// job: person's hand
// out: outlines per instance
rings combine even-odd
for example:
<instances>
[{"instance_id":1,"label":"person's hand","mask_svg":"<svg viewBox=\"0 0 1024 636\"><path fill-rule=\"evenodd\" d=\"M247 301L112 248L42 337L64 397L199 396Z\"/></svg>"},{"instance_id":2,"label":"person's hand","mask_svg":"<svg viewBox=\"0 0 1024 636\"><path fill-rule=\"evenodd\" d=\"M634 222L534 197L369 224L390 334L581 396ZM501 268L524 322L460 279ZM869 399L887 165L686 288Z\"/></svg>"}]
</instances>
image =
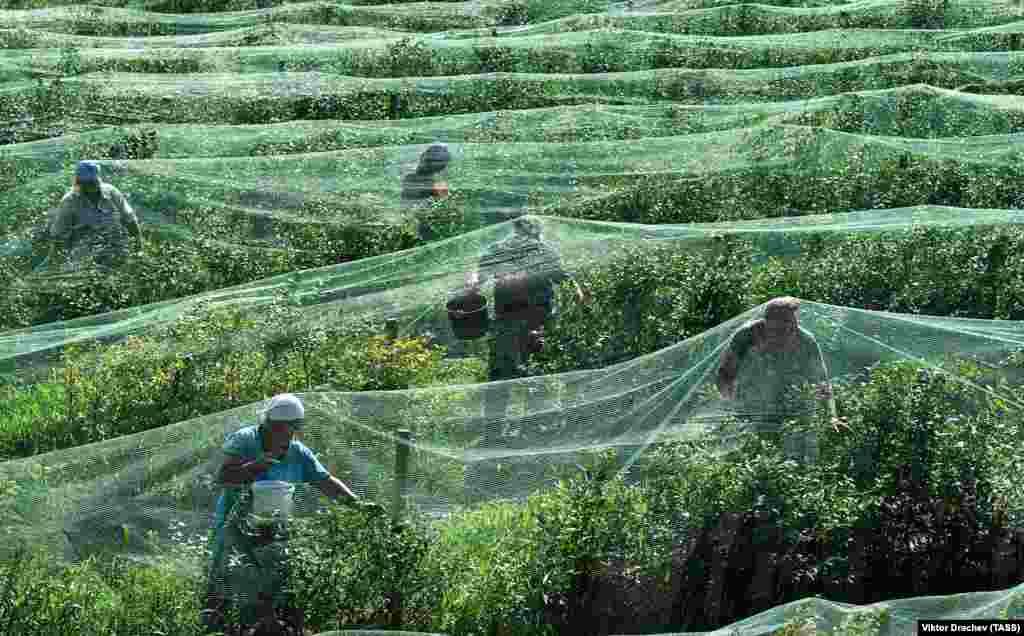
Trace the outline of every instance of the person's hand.
<instances>
[{"instance_id":1,"label":"person's hand","mask_svg":"<svg viewBox=\"0 0 1024 636\"><path fill-rule=\"evenodd\" d=\"M578 293L578 298L581 303L589 305L592 301L592 297L589 290L581 288Z\"/></svg>"},{"instance_id":2,"label":"person's hand","mask_svg":"<svg viewBox=\"0 0 1024 636\"><path fill-rule=\"evenodd\" d=\"M270 453L264 452L261 457L258 461L259 465L265 467L265 469L269 469L273 464L279 463L279 460L275 459Z\"/></svg>"},{"instance_id":3,"label":"person's hand","mask_svg":"<svg viewBox=\"0 0 1024 636\"><path fill-rule=\"evenodd\" d=\"M848 432L851 430L848 422L845 418L833 417L831 420L831 422L833 429L836 433L844 432Z\"/></svg>"}]
</instances>

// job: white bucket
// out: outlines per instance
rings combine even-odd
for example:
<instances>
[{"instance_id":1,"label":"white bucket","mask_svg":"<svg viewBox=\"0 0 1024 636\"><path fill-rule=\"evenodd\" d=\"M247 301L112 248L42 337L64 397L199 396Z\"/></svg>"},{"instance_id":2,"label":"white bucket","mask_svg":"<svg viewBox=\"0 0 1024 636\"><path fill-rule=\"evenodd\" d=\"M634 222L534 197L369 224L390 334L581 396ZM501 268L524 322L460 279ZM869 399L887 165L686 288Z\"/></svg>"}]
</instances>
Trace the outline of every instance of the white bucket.
<instances>
[{"instance_id":1,"label":"white bucket","mask_svg":"<svg viewBox=\"0 0 1024 636\"><path fill-rule=\"evenodd\" d=\"M253 505L253 514L260 517L271 517L275 511L280 511L281 518L286 518L290 516L293 507L294 485L288 482L280 481L261 481L252 483Z\"/></svg>"}]
</instances>

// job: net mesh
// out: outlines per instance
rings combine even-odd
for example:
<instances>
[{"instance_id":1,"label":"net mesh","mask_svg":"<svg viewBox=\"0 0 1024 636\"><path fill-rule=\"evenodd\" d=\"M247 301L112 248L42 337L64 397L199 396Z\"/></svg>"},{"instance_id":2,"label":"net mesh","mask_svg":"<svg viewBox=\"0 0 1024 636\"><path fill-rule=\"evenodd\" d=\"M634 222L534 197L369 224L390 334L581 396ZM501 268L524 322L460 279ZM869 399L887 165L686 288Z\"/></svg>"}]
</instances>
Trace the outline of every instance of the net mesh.
<instances>
[{"instance_id":1,"label":"net mesh","mask_svg":"<svg viewBox=\"0 0 1024 636\"><path fill-rule=\"evenodd\" d=\"M24 544L43 549L53 567L114 555L203 587L208 577L228 440L257 423L271 395L294 392L306 406L301 443L362 499L386 502L416 527L398 552L380 532L328 514L319 488L296 483L291 563L305 574L306 617L329 629L331 607L381 604L366 569L377 551L407 569L405 614L421 633L475 634L520 625L579 626L589 633L847 633L910 634L920 618L1023 618L1024 475L1020 461L1024 316L1020 182L1020 8L1018 2L813 2L779 6L674 1L580 2L311 3L216 7L193 1L0 9L0 283L8 292L0 302L0 555L12 559ZM57 218L81 219L93 210L139 221L143 242L109 262L48 240ZM927 519L976 514L982 540L917 531L885 506L915 486L934 504ZM80 159L92 159L129 204L60 205ZM233 584L248 599L280 583L244 567ZM907 579L892 597L874 598L864 588ZM761 531L780 535L773 550L757 550ZM948 563L917 545L952 546ZM317 552L343 534L344 554ZM798 302L797 324L775 312ZM784 574L757 559L776 552ZM910 555L886 569L879 554ZM872 547L852 547L874 528Z\"/></svg>"}]
</instances>

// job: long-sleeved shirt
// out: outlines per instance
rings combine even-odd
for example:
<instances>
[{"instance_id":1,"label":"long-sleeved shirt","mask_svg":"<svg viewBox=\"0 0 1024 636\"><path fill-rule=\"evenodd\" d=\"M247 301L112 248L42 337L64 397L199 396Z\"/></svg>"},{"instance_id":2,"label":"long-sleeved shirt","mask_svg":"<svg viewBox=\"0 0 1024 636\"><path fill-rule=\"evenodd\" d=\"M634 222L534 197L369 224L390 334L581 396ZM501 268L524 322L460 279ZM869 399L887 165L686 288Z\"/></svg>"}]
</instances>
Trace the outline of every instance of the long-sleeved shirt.
<instances>
[{"instance_id":1,"label":"long-sleeved shirt","mask_svg":"<svg viewBox=\"0 0 1024 636\"><path fill-rule=\"evenodd\" d=\"M550 243L539 238L528 237L516 234L495 244L483 251L480 257L478 271L481 285L492 279L495 283L495 315L515 312L525 306L553 306L555 285L572 277L565 269L558 249Z\"/></svg>"},{"instance_id":2,"label":"long-sleeved shirt","mask_svg":"<svg viewBox=\"0 0 1024 636\"><path fill-rule=\"evenodd\" d=\"M51 238L65 241L70 248L73 260L87 251L97 256L124 249L129 235L137 240L141 240L141 229L137 216L124 195L115 186L101 182L98 200L94 200L82 193L73 190L65 194L50 223L49 233Z\"/></svg>"},{"instance_id":3,"label":"long-sleeved shirt","mask_svg":"<svg viewBox=\"0 0 1024 636\"><path fill-rule=\"evenodd\" d=\"M815 399L804 399L795 388L805 383L817 384L828 381L828 374L821 350L813 335L800 327L797 346L789 351L772 351L756 346L754 336L756 321L743 326L736 332L728 346L737 357L736 396L741 417L763 423L768 426L780 424L785 418L814 413Z\"/></svg>"},{"instance_id":4,"label":"long-sleeved shirt","mask_svg":"<svg viewBox=\"0 0 1024 636\"><path fill-rule=\"evenodd\" d=\"M427 203L444 195L448 191L442 174L424 175L414 172L406 175L402 178L401 197L403 206L414 206Z\"/></svg>"}]
</instances>

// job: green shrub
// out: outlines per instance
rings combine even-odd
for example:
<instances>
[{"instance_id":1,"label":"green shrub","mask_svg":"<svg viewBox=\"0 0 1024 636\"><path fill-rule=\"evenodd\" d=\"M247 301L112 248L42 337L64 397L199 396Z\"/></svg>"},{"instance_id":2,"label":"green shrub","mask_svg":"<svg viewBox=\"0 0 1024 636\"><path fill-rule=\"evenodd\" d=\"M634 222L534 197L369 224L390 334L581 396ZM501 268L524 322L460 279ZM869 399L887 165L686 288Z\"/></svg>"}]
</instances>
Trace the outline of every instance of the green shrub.
<instances>
[{"instance_id":1,"label":"green shrub","mask_svg":"<svg viewBox=\"0 0 1024 636\"><path fill-rule=\"evenodd\" d=\"M25 550L12 560L0 564L5 584L0 592L0 617L9 633L72 636L105 633L161 633L199 636L197 594L182 593L182 579L175 574L139 566L125 559L116 557L109 560L88 559L81 564L56 566L46 553L36 550Z\"/></svg>"},{"instance_id":2,"label":"green shrub","mask_svg":"<svg viewBox=\"0 0 1024 636\"><path fill-rule=\"evenodd\" d=\"M1003 370L1021 372L1021 356L1014 355L994 365L953 358L942 365L971 386L910 363L881 364L859 380L836 387L841 421L820 417L786 423L783 433L817 432L821 445L820 464L806 467L784 460L775 437L739 431L729 422L723 432L736 433L734 446L720 454L711 436L689 441L664 441L647 450L628 476L620 472L625 456L606 451L581 471L563 475L554 489L532 496L525 504L493 503L456 514L434 527L414 511L405 531L394 535L386 525L339 509L296 521L290 552L294 563L291 584L312 629L325 630L382 618L388 593L401 589L406 606L407 629L479 636L514 626L513 634L540 635L569 623L575 628L596 616L591 594L611 559L638 565L644 577L666 577L672 550L705 527L714 527L724 512L764 512L784 529L789 547L811 539L820 542L822 552L805 564L807 576L830 577L846 565L848 532L877 513L882 497L892 493L901 465L917 462L924 467L930 491L938 496L956 497L958 480L977 477L981 528L990 527L995 503L1001 496L1011 509L1022 506L1019 461L1014 458L1020 417L1003 398L1010 389L996 380ZM46 570L47 559L39 559L39 568L19 563L0 565L6 577L23 572L18 597L0 595L0 617L13 617L14 625L76 635L153 624L168 633L189 634L197 609L171 565L147 568L124 560L91 558L83 567ZM183 554L198 567L204 555L185 547ZM197 590L203 581L187 577L186 589ZM209 329L192 322L197 335ZM88 589L91 605L81 599Z\"/></svg>"},{"instance_id":3,"label":"green shrub","mask_svg":"<svg viewBox=\"0 0 1024 636\"><path fill-rule=\"evenodd\" d=\"M309 519L297 519L293 524L295 530L288 549L293 573L289 588L303 609L307 623L320 626L321 630L366 624L366 620L385 616L389 597L396 591L402 594L407 630L419 624L421 629L428 628L439 583L428 576L424 564L429 547L436 539L436 533L424 518L414 514L396 533L385 519L371 519L333 506Z\"/></svg>"},{"instance_id":4,"label":"green shrub","mask_svg":"<svg viewBox=\"0 0 1024 636\"><path fill-rule=\"evenodd\" d=\"M100 59L92 60L79 66L81 72L140 73L164 73L183 74L207 72L211 69L202 58L192 53L184 52L176 52L171 55L163 53L159 56L147 57L118 58Z\"/></svg>"},{"instance_id":5,"label":"green shrub","mask_svg":"<svg viewBox=\"0 0 1024 636\"><path fill-rule=\"evenodd\" d=\"M595 622L593 606L597 578L604 563L615 557L648 564L652 554L664 555L666 545L648 546L652 531L662 522L645 514L646 506L640 490L624 484L621 475L616 475L618 461L614 451L605 451L581 471L561 479L553 490L536 496L526 505L529 521L522 546L529 560L517 594L523 597L531 620L528 624L541 628L548 626L582 628ZM526 618L520 613L517 622Z\"/></svg>"},{"instance_id":6,"label":"green shrub","mask_svg":"<svg viewBox=\"0 0 1024 636\"><path fill-rule=\"evenodd\" d=\"M828 452L833 456L851 458L847 470L859 488L866 490L893 483L899 465L912 465L915 478L927 485L930 496L943 497L946 485L962 480L965 470L977 476L979 495L987 501L990 516L993 492L1005 492L1010 480L1016 479L1012 453L1019 416L1005 402L1012 393L998 372L971 360L953 358L942 365L942 371L924 368L918 363L897 363L874 368L860 386L842 394L838 400L850 432L843 438L831 437L839 444Z\"/></svg>"},{"instance_id":7,"label":"green shrub","mask_svg":"<svg viewBox=\"0 0 1024 636\"><path fill-rule=\"evenodd\" d=\"M701 250L683 251L671 248L629 247L613 250L607 262L598 267L585 267L579 277L581 285L589 289L593 299L591 305L579 305L569 286L562 286L557 293L561 316L545 325L544 349L532 361L534 373L552 373L596 367L658 350L696 335L746 310L751 300L747 297L750 247L736 241L733 249L707 254Z\"/></svg>"},{"instance_id":8,"label":"green shrub","mask_svg":"<svg viewBox=\"0 0 1024 636\"><path fill-rule=\"evenodd\" d=\"M207 13L238 11L246 11L283 4L282 0L158 0L148 4L145 10L153 12L178 14Z\"/></svg>"},{"instance_id":9,"label":"green shrub","mask_svg":"<svg viewBox=\"0 0 1024 636\"><path fill-rule=\"evenodd\" d=\"M256 318L239 309L213 311L201 304L170 325L146 337L128 337L123 342L86 350L70 347L63 352L63 365L51 373L48 381L27 387L6 386L0 389L15 399L5 407L7 417L0 429L0 456L20 456L118 437L229 409L239 404L263 399L267 395L324 386L346 391L393 390L437 384L439 377L450 377L452 370L442 366L443 349L418 338L393 340L374 335L384 326L347 321L310 323L281 300ZM190 343L191 351L168 351L164 342Z\"/></svg>"},{"instance_id":10,"label":"green shrub","mask_svg":"<svg viewBox=\"0 0 1024 636\"><path fill-rule=\"evenodd\" d=\"M42 38L38 33L23 27L19 27L16 29L6 29L0 32L0 49L18 49L35 48L41 42Z\"/></svg>"}]
</instances>

